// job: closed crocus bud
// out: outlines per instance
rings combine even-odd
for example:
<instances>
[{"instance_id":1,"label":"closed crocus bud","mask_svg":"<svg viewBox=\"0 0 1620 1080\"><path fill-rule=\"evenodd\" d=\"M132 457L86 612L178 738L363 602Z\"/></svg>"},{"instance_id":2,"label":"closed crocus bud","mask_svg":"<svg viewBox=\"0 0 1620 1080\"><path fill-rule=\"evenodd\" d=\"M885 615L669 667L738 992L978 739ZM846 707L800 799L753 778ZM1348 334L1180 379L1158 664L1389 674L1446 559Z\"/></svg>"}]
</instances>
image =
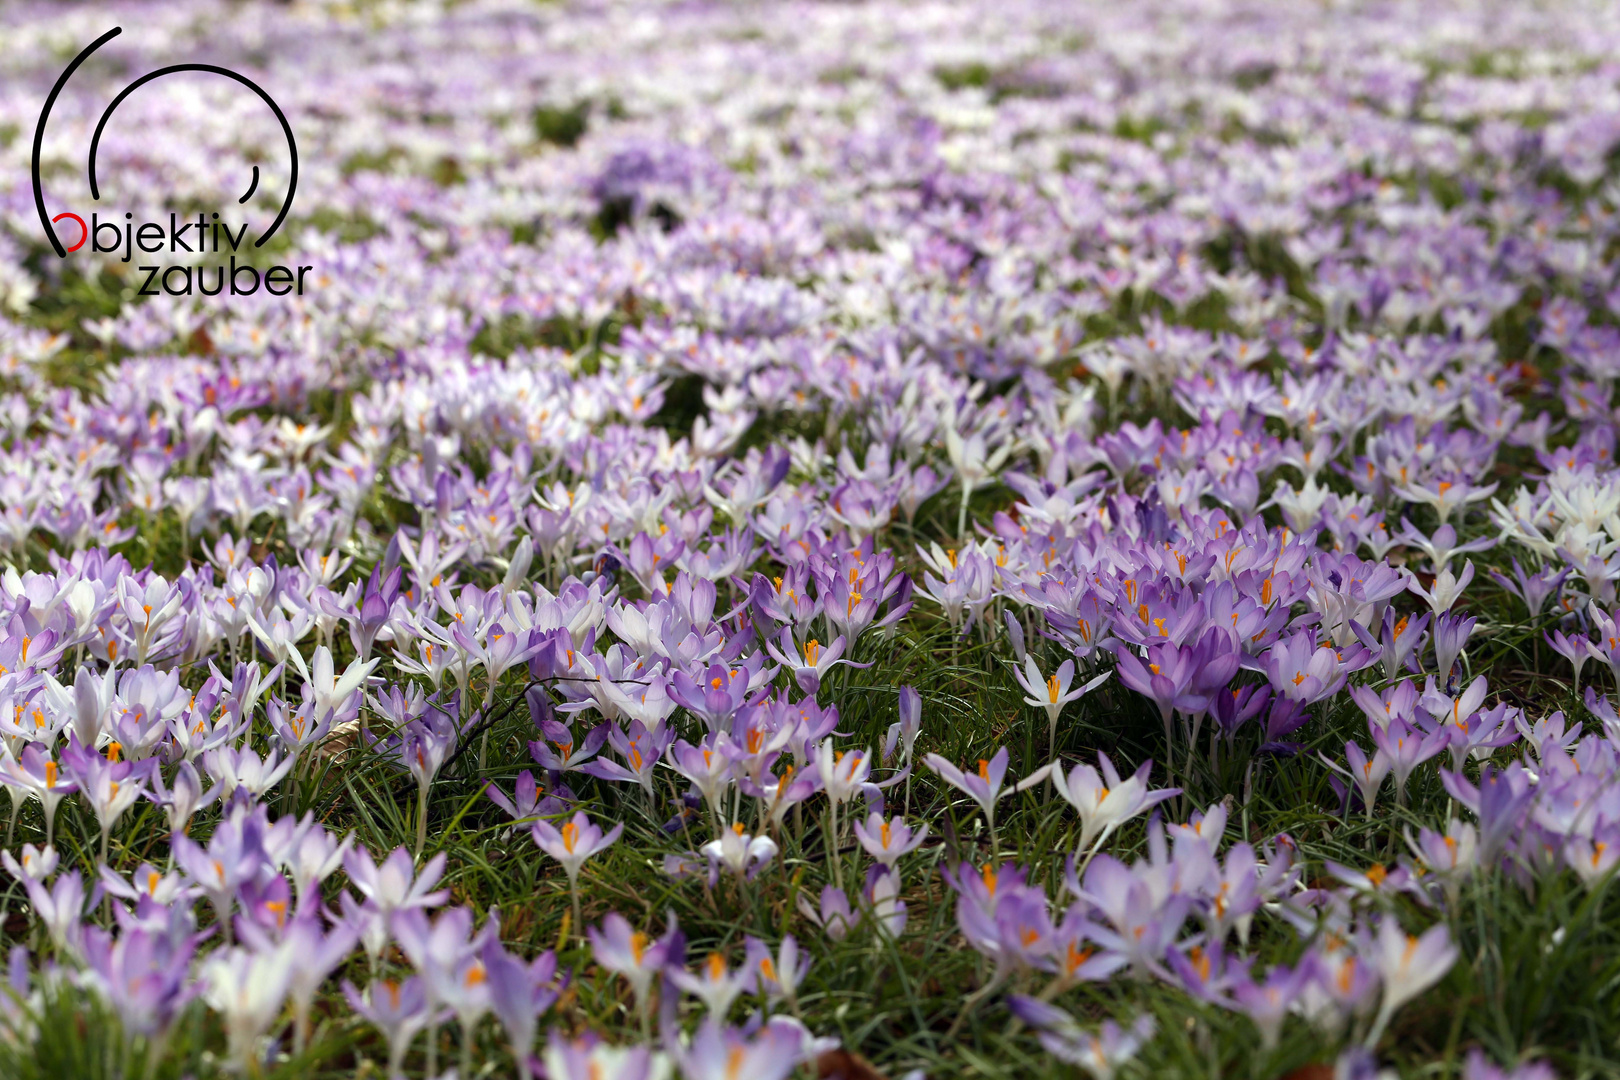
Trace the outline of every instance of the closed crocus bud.
<instances>
[{"instance_id":1,"label":"closed crocus bud","mask_svg":"<svg viewBox=\"0 0 1620 1080\"><path fill-rule=\"evenodd\" d=\"M103 720L108 702L108 696L115 686L113 680L98 676L88 667L80 667L74 681L74 706L73 725L74 731L82 745L93 747L97 745L103 728Z\"/></svg>"}]
</instances>

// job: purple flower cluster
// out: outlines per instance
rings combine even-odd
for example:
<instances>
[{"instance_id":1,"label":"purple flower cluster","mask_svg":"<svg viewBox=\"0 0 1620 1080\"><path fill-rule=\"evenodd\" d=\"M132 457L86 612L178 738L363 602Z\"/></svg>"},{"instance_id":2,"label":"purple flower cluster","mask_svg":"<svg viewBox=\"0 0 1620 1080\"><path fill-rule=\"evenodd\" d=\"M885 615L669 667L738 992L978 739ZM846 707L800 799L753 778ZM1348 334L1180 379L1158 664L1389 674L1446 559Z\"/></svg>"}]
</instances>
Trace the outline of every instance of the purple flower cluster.
<instances>
[{"instance_id":1,"label":"purple flower cluster","mask_svg":"<svg viewBox=\"0 0 1620 1080\"><path fill-rule=\"evenodd\" d=\"M985 962L949 1033L996 993L1052 1056L1102 1078L1155 1051L1152 1018L1085 1024L1055 1000L1081 982L1152 980L1251 1021L1268 1053L1301 1024L1360 1076L1400 1012L1458 965L1462 893L1479 884L1529 895L1564 877L1599 896L1620 857L1620 401L1615 21L1597 9L1283 5L987 3L747 6L487 0L427 7L157 3L73 76L39 152L49 205L84 209L80 139L127 72L211 57L253 71L293 118L306 166L282 242L312 277L297 296L139 296L117 252L55 259L34 227L24 145L62 60L106 30L94 10L26 2L0 9L0 281L0 782L10 798L4 861L29 916L0 1004L0 1038L30 1045L45 987L64 975L154 1053L188 1010L212 1010L235 1068L308 1047L325 1004L379 1032L390 1076L439 1070L440 1030L454 1025L468 1075L481 1027L498 1027L520 1076L782 1078L837 1047L810 1029L802 986L832 949L909 959L919 913L953 901L960 939ZM165 82L130 98L101 146L105 214L157 220L182 205L233 207L249 167L280 197L260 101ZM532 902L564 920L555 950L516 947L501 931L529 913L475 911L437 840L447 789L544 883ZM1322 781L1322 835L1378 836L1358 865L1322 859L1304 835L1229 828L1284 770ZM375 767L405 833L371 850L299 809L332 779ZM651 866L660 885L752 930L690 961L673 913L658 936L609 884ZM580 966L627 984L639 1028L606 1041L567 1011ZM969 674L1018 715L947 719L940 684ZM1024 844L1047 792L1044 857Z\"/></svg>"}]
</instances>

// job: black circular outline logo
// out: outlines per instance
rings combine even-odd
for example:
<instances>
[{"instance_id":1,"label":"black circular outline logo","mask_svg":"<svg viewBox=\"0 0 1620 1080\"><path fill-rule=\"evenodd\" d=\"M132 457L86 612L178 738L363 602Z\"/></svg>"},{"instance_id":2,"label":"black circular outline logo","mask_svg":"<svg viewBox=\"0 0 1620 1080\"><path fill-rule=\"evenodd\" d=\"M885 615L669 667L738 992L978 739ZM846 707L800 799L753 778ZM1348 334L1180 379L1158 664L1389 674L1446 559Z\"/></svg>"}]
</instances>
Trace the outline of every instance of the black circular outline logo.
<instances>
[{"instance_id":1,"label":"black circular outline logo","mask_svg":"<svg viewBox=\"0 0 1620 1080\"><path fill-rule=\"evenodd\" d=\"M100 200L96 169L97 152L103 132L114 110L135 90L161 77L181 72L200 71L227 77L249 88L271 108L287 138L290 158L290 175L287 193L277 216L270 226L255 242L254 247L262 247L279 229L290 210L297 187L299 167L296 139L284 112L269 94L254 81L235 71L215 65L194 63L174 65L153 71L136 79L123 89L107 107L96 126L89 153L87 172L93 200ZM59 77L46 100L35 130L32 154L32 178L34 197L42 226L58 256L63 258L83 245L84 237L72 249L64 249L52 223L66 217L73 217L83 227L83 219L73 214L59 214L53 219L46 209L42 187L40 158L46 123L57 98L70 77L94 51L121 33L121 27L115 27L90 44L76 56ZM249 189L238 201L245 204L258 188L259 170L255 164Z\"/></svg>"}]
</instances>

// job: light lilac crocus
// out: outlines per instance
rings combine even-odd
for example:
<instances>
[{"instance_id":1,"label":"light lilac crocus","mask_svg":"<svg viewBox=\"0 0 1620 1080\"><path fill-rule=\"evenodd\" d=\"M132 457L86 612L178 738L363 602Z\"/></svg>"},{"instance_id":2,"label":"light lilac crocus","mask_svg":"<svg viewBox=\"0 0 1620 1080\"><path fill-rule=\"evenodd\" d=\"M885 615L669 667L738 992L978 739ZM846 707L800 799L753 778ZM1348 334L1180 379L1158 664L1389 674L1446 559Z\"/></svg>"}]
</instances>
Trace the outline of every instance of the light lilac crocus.
<instances>
[{"instance_id":1,"label":"light lilac crocus","mask_svg":"<svg viewBox=\"0 0 1620 1080\"><path fill-rule=\"evenodd\" d=\"M642 1018L644 1036L648 1031L649 1023L650 991L653 979L666 968L679 966L683 963L685 939L671 910L665 933L656 940L635 928L617 912L608 913L600 929L592 927L587 932L593 955L598 965L625 978L629 983Z\"/></svg>"},{"instance_id":2,"label":"light lilac crocus","mask_svg":"<svg viewBox=\"0 0 1620 1080\"><path fill-rule=\"evenodd\" d=\"M281 1014L300 957L290 943L283 943L262 951L239 946L225 948L212 953L202 965L199 976L205 987L204 998L223 1020L229 1044L229 1052L237 1068L252 1073L259 1055L259 1042Z\"/></svg>"},{"instance_id":3,"label":"light lilac crocus","mask_svg":"<svg viewBox=\"0 0 1620 1080\"><path fill-rule=\"evenodd\" d=\"M1055 756L1055 739L1058 719L1064 705L1079 699L1106 681L1110 673L1105 671L1076 687L1072 685L1075 673L1075 665L1072 659L1065 659L1051 676L1043 678L1033 656L1025 654L1022 668L1014 666L1014 675L1028 696L1024 699L1027 704L1043 709L1047 715L1049 728L1048 757Z\"/></svg>"},{"instance_id":4,"label":"light lilac crocus","mask_svg":"<svg viewBox=\"0 0 1620 1080\"><path fill-rule=\"evenodd\" d=\"M568 878L573 906L574 924L576 928L582 927L578 882L580 870L586 860L611 846L624 832L624 823L618 823L605 833L591 821L584 811L577 811L570 820L559 828L542 819L533 823L531 833L535 843L544 852L561 863Z\"/></svg>"},{"instance_id":5,"label":"light lilac crocus","mask_svg":"<svg viewBox=\"0 0 1620 1080\"><path fill-rule=\"evenodd\" d=\"M544 1074L550 1080L668 1080L672 1073L671 1060L663 1053L644 1045L620 1047L605 1043L596 1034L588 1032L582 1037L572 1038L554 1030L548 1039L543 1059Z\"/></svg>"},{"instance_id":6,"label":"light lilac crocus","mask_svg":"<svg viewBox=\"0 0 1620 1080\"><path fill-rule=\"evenodd\" d=\"M1380 923L1369 959L1381 978L1383 989L1379 1011L1363 1045L1374 1047L1397 1009L1438 982L1457 960L1459 954L1444 923L1437 924L1419 936L1406 934L1391 913Z\"/></svg>"},{"instance_id":7,"label":"light lilac crocus","mask_svg":"<svg viewBox=\"0 0 1620 1080\"><path fill-rule=\"evenodd\" d=\"M811 965L811 958L800 949L794 935L788 934L783 937L777 953L773 955L768 945L761 939L751 936L745 938L746 963L756 975L758 992L769 1001L784 1000L792 1007L796 1007L796 990L807 974Z\"/></svg>"},{"instance_id":8,"label":"light lilac crocus","mask_svg":"<svg viewBox=\"0 0 1620 1080\"><path fill-rule=\"evenodd\" d=\"M721 830L720 835L700 848L700 852L710 863L710 887L714 885L720 868L726 868L739 882L750 881L773 860L779 850L777 844L766 835L749 836L740 822L730 828Z\"/></svg>"},{"instance_id":9,"label":"light lilac crocus","mask_svg":"<svg viewBox=\"0 0 1620 1080\"><path fill-rule=\"evenodd\" d=\"M845 638L840 634L828 646L823 646L815 639L808 640L801 649L794 641L791 629L784 629L779 639L780 650L775 643L767 642L767 650L772 657L792 673L797 684L804 693L814 696L818 693L821 681L834 666L842 664L858 668L870 668L870 664L858 663L842 658L846 645Z\"/></svg>"},{"instance_id":10,"label":"light lilac crocus","mask_svg":"<svg viewBox=\"0 0 1620 1080\"><path fill-rule=\"evenodd\" d=\"M729 968L722 953L711 952L695 973L680 967L670 969L667 976L675 986L701 1000L710 1018L723 1022L737 997L755 987L756 974L752 966L747 964L735 970Z\"/></svg>"},{"instance_id":11,"label":"light lilac crocus","mask_svg":"<svg viewBox=\"0 0 1620 1080\"><path fill-rule=\"evenodd\" d=\"M413 1040L434 1018L433 1009L427 1001L421 977L412 976L402 981L374 979L363 994L351 982L345 981L341 986L350 1007L356 1014L369 1021L382 1032L388 1044L387 1074L390 1080L403 1077L403 1062ZM448 1016L447 1012L433 1022L441 1021Z\"/></svg>"},{"instance_id":12,"label":"light lilac crocus","mask_svg":"<svg viewBox=\"0 0 1620 1080\"><path fill-rule=\"evenodd\" d=\"M1100 771L1091 765L1078 765L1065 776L1061 764L1055 762L1051 767L1051 779L1059 794L1074 807L1081 819L1082 829L1078 847L1088 855L1099 847L1122 823L1181 793L1179 788L1152 790L1147 786L1153 763L1146 760L1130 777L1122 779L1106 754L1098 753Z\"/></svg>"},{"instance_id":13,"label":"light lilac crocus","mask_svg":"<svg viewBox=\"0 0 1620 1080\"><path fill-rule=\"evenodd\" d=\"M1334 771L1349 778L1361 795L1367 819L1371 818L1377 793L1392 767L1392 763L1386 753L1379 748L1370 760L1358 743L1351 741L1344 747L1349 768L1341 767L1324 756L1319 755L1320 760Z\"/></svg>"},{"instance_id":14,"label":"light lilac crocus","mask_svg":"<svg viewBox=\"0 0 1620 1080\"><path fill-rule=\"evenodd\" d=\"M931 753L925 756L924 763L945 781L973 799L984 813L994 847L995 841L995 806L1003 793L1001 789L1008 768L1009 754L1006 747L1000 747L990 759L979 759L977 771L969 772L958 768L940 755Z\"/></svg>"},{"instance_id":15,"label":"light lilac crocus","mask_svg":"<svg viewBox=\"0 0 1620 1080\"><path fill-rule=\"evenodd\" d=\"M814 1053L815 1043L801 1025L784 1017L774 1017L751 1035L725 1025L712 1013L687 1045L675 1051L682 1076L691 1080L784 1080L804 1061Z\"/></svg>"},{"instance_id":16,"label":"light lilac crocus","mask_svg":"<svg viewBox=\"0 0 1620 1080\"><path fill-rule=\"evenodd\" d=\"M346 914L358 922L362 941L374 972L382 952L388 941L393 913L401 910L436 907L444 903L449 895L447 890L433 891L445 870L446 856L441 853L432 858L417 873L411 853L403 847L397 848L380 864L375 863L364 846L356 845L345 854L343 865L351 884L365 900L364 908L357 905L345 894Z\"/></svg>"},{"instance_id":17,"label":"light lilac crocus","mask_svg":"<svg viewBox=\"0 0 1620 1080\"><path fill-rule=\"evenodd\" d=\"M1156 1026L1153 1017L1147 1014L1139 1016L1129 1028L1122 1028L1112 1020L1105 1020L1095 1033L1082 1028L1072 1015L1057 1007L1031 997L1012 995L1008 1002L1015 1015L1035 1029L1044 1048L1059 1060L1080 1067L1096 1080L1111 1080L1120 1066L1133 1058L1152 1035Z\"/></svg>"},{"instance_id":18,"label":"light lilac crocus","mask_svg":"<svg viewBox=\"0 0 1620 1080\"><path fill-rule=\"evenodd\" d=\"M813 905L808 896L802 892L798 896L798 907L801 914L824 931L830 939L836 942L842 941L861 922L862 914L858 908L852 908L847 893L831 884L822 889L818 905Z\"/></svg>"},{"instance_id":19,"label":"light lilac crocus","mask_svg":"<svg viewBox=\"0 0 1620 1080\"><path fill-rule=\"evenodd\" d=\"M504 949L494 936L485 945L481 956L491 1009L505 1030L520 1076L526 1080L532 1075L530 1056L540 1016L550 1009L559 996L556 953L546 951L528 963Z\"/></svg>"},{"instance_id":20,"label":"light lilac crocus","mask_svg":"<svg viewBox=\"0 0 1620 1080\"><path fill-rule=\"evenodd\" d=\"M886 820L879 812L871 812L864 823L857 821L854 825L855 836L867 853L884 866L893 867L900 857L915 850L926 840L929 830L927 824L921 824L914 829L898 814Z\"/></svg>"}]
</instances>

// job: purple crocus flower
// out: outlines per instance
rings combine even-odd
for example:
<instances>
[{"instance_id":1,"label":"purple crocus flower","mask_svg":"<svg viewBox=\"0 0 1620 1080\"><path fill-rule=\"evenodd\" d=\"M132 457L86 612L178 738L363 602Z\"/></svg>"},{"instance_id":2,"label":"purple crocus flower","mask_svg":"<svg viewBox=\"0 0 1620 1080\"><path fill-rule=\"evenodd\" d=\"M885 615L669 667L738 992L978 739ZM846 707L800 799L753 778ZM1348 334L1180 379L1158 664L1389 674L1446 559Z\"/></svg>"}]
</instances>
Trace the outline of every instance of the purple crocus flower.
<instances>
[{"instance_id":1,"label":"purple crocus flower","mask_svg":"<svg viewBox=\"0 0 1620 1080\"><path fill-rule=\"evenodd\" d=\"M584 811L578 811L560 829L544 819L535 821L531 827L532 839L541 850L562 864L568 879L574 907L574 926L581 927L578 884L580 870L586 860L609 847L618 840L624 830L624 823L618 823L605 833L591 821Z\"/></svg>"},{"instance_id":2,"label":"purple crocus flower","mask_svg":"<svg viewBox=\"0 0 1620 1080\"><path fill-rule=\"evenodd\" d=\"M1406 780L1413 769L1441 752L1451 740L1446 728L1425 734L1398 719L1392 719L1387 726L1370 725L1372 738L1379 754L1387 760L1395 782L1397 805L1404 805Z\"/></svg>"},{"instance_id":3,"label":"purple crocus flower","mask_svg":"<svg viewBox=\"0 0 1620 1080\"><path fill-rule=\"evenodd\" d=\"M127 1037L137 1036L161 1041L183 1007L200 992L201 986L187 976L197 941L196 936L153 933L138 927L127 928L117 937L97 927L89 927L83 932L82 947L86 976L103 999L118 1015Z\"/></svg>"},{"instance_id":4,"label":"purple crocus flower","mask_svg":"<svg viewBox=\"0 0 1620 1080\"><path fill-rule=\"evenodd\" d=\"M548 792L537 783L531 771L526 769L517 776L514 795L510 799L493 782L485 786L485 795L515 820L520 822L537 817L558 815L563 812L564 800L572 801L572 794L566 787L559 785Z\"/></svg>"},{"instance_id":5,"label":"purple crocus flower","mask_svg":"<svg viewBox=\"0 0 1620 1080\"><path fill-rule=\"evenodd\" d=\"M390 935L393 913L401 910L435 907L444 904L450 893L446 890L432 891L445 870L446 857L443 853L433 856L417 873L411 853L403 847L397 848L380 865L374 862L364 847L357 845L345 854L343 865L351 884L365 898L364 906L355 903L348 893L343 894L346 917L357 921L362 941L374 969Z\"/></svg>"},{"instance_id":6,"label":"purple crocus flower","mask_svg":"<svg viewBox=\"0 0 1620 1080\"><path fill-rule=\"evenodd\" d=\"M1118 1067L1135 1057L1144 1043L1152 1036L1156 1025L1151 1015L1140 1015L1129 1029L1123 1029L1112 1020L1105 1020L1095 1034L1083 1029L1072 1015L1054 1005L1021 995L1011 995L1009 1005L1015 1015L1035 1029L1044 1048L1059 1060L1082 1068L1097 1080L1111 1080Z\"/></svg>"},{"instance_id":7,"label":"purple crocus flower","mask_svg":"<svg viewBox=\"0 0 1620 1080\"><path fill-rule=\"evenodd\" d=\"M774 1017L751 1034L724 1025L719 1018L711 1014L686 1046L678 1048L675 1053L682 1075L690 1080L734 1080L743 1076L753 1080L785 1080L802 1063L813 1058L823 1047L819 1040L813 1039L798 1022L784 1017Z\"/></svg>"},{"instance_id":8,"label":"purple crocus flower","mask_svg":"<svg viewBox=\"0 0 1620 1080\"><path fill-rule=\"evenodd\" d=\"M604 1042L592 1031L576 1039L554 1030L548 1037L542 1065L543 1073L549 1080L665 1080L670 1074L669 1060L664 1054L646 1046L615 1047Z\"/></svg>"},{"instance_id":9,"label":"purple crocus flower","mask_svg":"<svg viewBox=\"0 0 1620 1080\"><path fill-rule=\"evenodd\" d=\"M767 650L774 660L793 673L796 682L804 693L814 696L818 693L821 681L832 667L842 664L858 668L869 668L871 663L858 663L842 658L846 645L846 638L840 634L825 648L815 639L808 640L801 649L794 642L791 630L784 629L780 637L780 650L775 643L767 642Z\"/></svg>"},{"instance_id":10,"label":"purple crocus flower","mask_svg":"<svg viewBox=\"0 0 1620 1080\"><path fill-rule=\"evenodd\" d=\"M485 945L481 957L492 1010L506 1032L520 1076L527 1080L532 1074L530 1055L539 1019L555 1002L562 987L557 980L557 962L555 953L546 951L528 963L506 951L493 935Z\"/></svg>"},{"instance_id":11,"label":"purple crocus flower","mask_svg":"<svg viewBox=\"0 0 1620 1080\"><path fill-rule=\"evenodd\" d=\"M732 718L743 705L748 695L751 672L721 664L711 664L695 679L679 668L674 671L668 686L669 696L678 704L702 720L710 732L730 730Z\"/></svg>"},{"instance_id":12,"label":"purple crocus flower","mask_svg":"<svg viewBox=\"0 0 1620 1080\"><path fill-rule=\"evenodd\" d=\"M400 982L391 980L374 980L363 994L350 982L344 981L342 989L351 1009L382 1031L388 1044L388 1078L392 1080L403 1077L403 1062L411 1043L423 1029L448 1017L448 1011L436 1016L427 999L422 978L413 976Z\"/></svg>"},{"instance_id":13,"label":"purple crocus flower","mask_svg":"<svg viewBox=\"0 0 1620 1080\"><path fill-rule=\"evenodd\" d=\"M985 815L987 825L993 837L995 830L995 806L1003 793L1001 789L1008 768L1009 754L1006 747L1000 747L990 759L980 759L977 771L963 771L936 753L925 755L924 763L944 780L974 800Z\"/></svg>"},{"instance_id":14,"label":"purple crocus flower","mask_svg":"<svg viewBox=\"0 0 1620 1080\"><path fill-rule=\"evenodd\" d=\"M810 957L800 950L797 941L790 933L783 937L777 953L773 955L768 945L760 939L752 936L745 937L746 966L753 969L757 980L758 992L767 999L787 1001L791 1007L795 1002L797 988L806 976L811 965Z\"/></svg>"},{"instance_id":15,"label":"purple crocus flower","mask_svg":"<svg viewBox=\"0 0 1620 1080\"><path fill-rule=\"evenodd\" d=\"M829 938L836 942L841 941L860 923L862 915L859 909L852 908L847 894L833 885L828 885L823 888L818 906L814 906L804 892L798 895L798 905L800 913L813 923L822 928Z\"/></svg>"},{"instance_id":16,"label":"purple crocus flower","mask_svg":"<svg viewBox=\"0 0 1620 1080\"><path fill-rule=\"evenodd\" d=\"M1236 982L1230 990L1237 1009L1252 1020L1261 1034L1262 1047L1268 1050L1277 1044L1283 1024L1296 1003L1301 990L1310 973L1308 965L1290 966L1279 964L1272 967L1263 981L1256 983L1246 979Z\"/></svg>"},{"instance_id":17,"label":"purple crocus flower","mask_svg":"<svg viewBox=\"0 0 1620 1080\"><path fill-rule=\"evenodd\" d=\"M586 932L596 961L603 969L622 975L629 982L634 996L645 1018L653 979L667 968L682 966L684 958L685 941L672 910L669 915L667 929L656 941L641 931L636 930L617 912L608 913L600 929L591 928Z\"/></svg>"}]
</instances>

